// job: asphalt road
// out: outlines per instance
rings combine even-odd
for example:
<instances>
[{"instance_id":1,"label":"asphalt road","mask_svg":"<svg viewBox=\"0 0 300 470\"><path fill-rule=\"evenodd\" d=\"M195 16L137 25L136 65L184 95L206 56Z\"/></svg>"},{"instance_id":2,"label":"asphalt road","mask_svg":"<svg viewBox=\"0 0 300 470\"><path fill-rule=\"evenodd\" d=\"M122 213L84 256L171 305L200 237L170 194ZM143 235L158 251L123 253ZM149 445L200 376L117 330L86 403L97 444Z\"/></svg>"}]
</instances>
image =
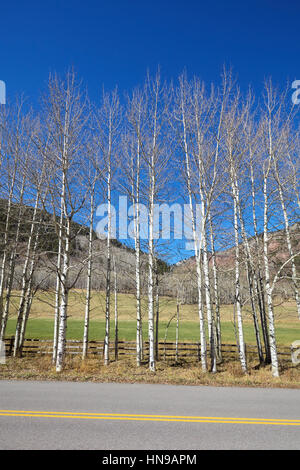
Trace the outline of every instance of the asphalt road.
<instances>
[{"instance_id":1,"label":"asphalt road","mask_svg":"<svg viewBox=\"0 0 300 470\"><path fill-rule=\"evenodd\" d=\"M60 382L0 381L0 449L123 449L175 450L183 449L300 449L300 390L284 389L270 389L203 387L131 384L108 384Z\"/></svg>"}]
</instances>

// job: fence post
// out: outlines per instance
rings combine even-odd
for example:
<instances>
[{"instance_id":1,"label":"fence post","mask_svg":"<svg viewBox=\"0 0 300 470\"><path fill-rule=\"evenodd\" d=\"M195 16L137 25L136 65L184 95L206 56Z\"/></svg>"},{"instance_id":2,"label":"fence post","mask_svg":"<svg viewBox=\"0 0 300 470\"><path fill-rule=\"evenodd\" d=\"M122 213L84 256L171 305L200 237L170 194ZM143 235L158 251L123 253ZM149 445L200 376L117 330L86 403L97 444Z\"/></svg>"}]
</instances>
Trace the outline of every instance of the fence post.
<instances>
[{"instance_id":1,"label":"fence post","mask_svg":"<svg viewBox=\"0 0 300 470\"><path fill-rule=\"evenodd\" d=\"M11 356L12 354L14 343L14 336L12 336L10 340L9 349L8 355Z\"/></svg>"},{"instance_id":2,"label":"fence post","mask_svg":"<svg viewBox=\"0 0 300 470\"><path fill-rule=\"evenodd\" d=\"M0 339L0 364L5 364L6 362L6 349L5 340L1 341Z\"/></svg>"}]
</instances>

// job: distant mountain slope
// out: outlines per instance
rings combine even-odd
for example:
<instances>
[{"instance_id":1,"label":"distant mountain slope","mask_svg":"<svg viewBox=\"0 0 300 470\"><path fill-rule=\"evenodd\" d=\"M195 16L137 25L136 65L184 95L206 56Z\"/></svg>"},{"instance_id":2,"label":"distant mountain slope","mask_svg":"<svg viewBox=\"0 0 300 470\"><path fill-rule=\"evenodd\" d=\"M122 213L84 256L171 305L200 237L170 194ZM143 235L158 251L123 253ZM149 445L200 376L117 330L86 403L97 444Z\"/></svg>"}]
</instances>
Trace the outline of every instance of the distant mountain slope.
<instances>
[{"instance_id":1,"label":"distant mountain slope","mask_svg":"<svg viewBox=\"0 0 300 470\"><path fill-rule=\"evenodd\" d=\"M195 258L191 257L170 267L163 261L158 259L159 268L160 290L161 295L176 296L180 290L184 302L193 303L197 301L196 273ZM42 222L38 261L35 273L35 284L47 289L54 288L56 277L55 267L58 242L51 214L40 210L39 214ZM71 246L71 259L70 282L74 287L84 289L86 285L86 264L88 256L88 227L72 221L72 228L73 236ZM112 240L112 256L116 262L118 277L118 290L122 292L135 293L135 254L133 249L128 247L117 240ZM13 244L19 216L21 213L20 238L17 249L17 262L14 286L19 289L27 237L30 231L33 208L28 206L20 206L13 203L10 224L10 243ZM216 259L219 273L221 302L229 303L234 300L234 271L235 255L234 246L216 253ZM94 232L93 249L93 281L92 288L104 290L106 281L106 240L98 239ZM280 230L269 234L269 248L271 272L272 276L288 258L285 230ZM0 255L3 248L7 201L0 198ZM146 253L141 252L142 291L147 294L148 259ZM300 251L300 222L290 226L292 243L294 252ZM255 238L249 238L249 243L255 260L262 259L262 235L261 233L259 254L257 252ZM241 244L240 248L242 265L242 292L247 297L247 287L243 248ZM280 295L286 298L291 296L290 282L281 282L277 290ZM300 267L300 255L296 260L296 265ZM290 274L290 266L286 267L285 274Z\"/></svg>"},{"instance_id":2,"label":"distant mountain slope","mask_svg":"<svg viewBox=\"0 0 300 470\"><path fill-rule=\"evenodd\" d=\"M287 260L289 256L286 240L286 234L284 229L269 233L269 240L268 247L271 263L274 267L279 266ZM216 252L216 262L220 270L225 269L233 269L235 260L235 248L233 247L228 248L228 249ZM300 251L300 221L290 226L291 241L294 253ZM184 270L191 269L195 263L195 257L193 256L173 266L175 270ZM253 257L257 256L256 244L255 237L248 238L249 244L253 252ZM263 233L259 235L260 245L260 256L262 253ZM240 247L240 251L243 252L243 246L241 242ZM295 261L300 263L300 257Z\"/></svg>"},{"instance_id":3,"label":"distant mountain slope","mask_svg":"<svg viewBox=\"0 0 300 470\"><path fill-rule=\"evenodd\" d=\"M196 302L198 297L196 281L196 270L195 257L193 256L173 266L170 273L166 275L163 281L166 294L173 295L177 291L181 291L181 294L186 302L191 303ZM219 278L220 295L222 303L233 303L235 294L234 289L235 247L231 247L225 250L217 251L216 256L216 263L218 268ZM289 253L287 247L285 230L279 230L269 234L269 243L268 245L271 277L273 277L278 270L289 257ZM243 245L240 245L241 267L241 284L242 296L245 301L248 297L247 282L245 264L245 259ZM263 235L259 234L259 250L257 250L255 239L252 237L248 239L255 264L260 258L263 267ZM280 280L274 292L284 299L290 298L293 294L290 280ZM298 222L290 227L292 246L295 254L300 251L300 223ZM281 272L283 276L289 277L291 273L290 264ZM300 271L300 255L295 260ZM211 255L210 256L210 268L212 264ZM212 271L210 274L212 280Z\"/></svg>"},{"instance_id":4,"label":"distant mountain slope","mask_svg":"<svg viewBox=\"0 0 300 470\"><path fill-rule=\"evenodd\" d=\"M37 218L41 220L40 225L40 234L38 250L38 260L35 272L35 283L44 289L54 288L56 280L55 268L58 246L57 236L52 215L44 210L39 209ZM12 204L9 226L9 249L13 249L18 222L20 219L20 234L18 243L14 287L20 288L21 273L33 216L33 208L25 205ZM70 284L77 288L86 288L86 271L88 255L88 243L89 227L72 221L71 228L72 239L70 253L71 261ZM112 238L111 243L112 256L117 266L118 282L118 291L123 292L135 292L135 250ZM104 290L106 281L106 240L98 238L94 231L93 242L93 275L92 288ZM0 199L0 256L3 249L7 207L7 200ZM146 290L146 279L148 272L148 258L145 253L141 252L142 289ZM164 261L157 259L160 274L170 269Z\"/></svg>"}]
</instances>

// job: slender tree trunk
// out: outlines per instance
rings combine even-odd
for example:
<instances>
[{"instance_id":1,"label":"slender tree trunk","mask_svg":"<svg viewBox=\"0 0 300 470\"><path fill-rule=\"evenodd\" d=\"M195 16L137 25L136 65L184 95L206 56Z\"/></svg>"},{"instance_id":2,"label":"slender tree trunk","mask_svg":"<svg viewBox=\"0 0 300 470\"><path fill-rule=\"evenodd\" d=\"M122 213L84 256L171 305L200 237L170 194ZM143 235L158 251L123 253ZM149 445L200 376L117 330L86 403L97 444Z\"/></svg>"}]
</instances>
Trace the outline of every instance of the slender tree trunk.
<instances>
[{"instance_id":1,"label":"slender tree trunk","mask_svg":"<svg viewBox=\"0 0 300 470\"><path fill-rule=\"evenodd\" d=\"M234 204L234 223L235 245L235 301L237 316L238 327L239 345L239 351L241 366L243 371L247 374L247 368L245 346L243 329L242 314L242 309L240 293L240 261L239 238L238 213L237 202L237 190L235 182L232 174L231 174L233 202Z\"/></svg>"},{"instance_id":2,"label":"slender tree trunk","mask_svg":"<svg viewBox=\"0 0 300 470\"><path fill-rule=\"evenodd\" d=\"M218 271L216 261L216 257L214 241L214 236L210 210L208 213L208 219L210 231L212 266L214 282L214 291L215 305L215 309L216 319L215 317L216 325L216 343L217 357L219 362L222 362L222 349L221 328L220 305L219 290Z\"/></svg>"},{"instance_id":3,"label":"slender tree trunk","mask_svg":"<svg viewBox=\"0 0 300 470\"><path fill-rule=\"evenodd\" d=\"M17 318L13 355L16 357L19 347L19 340L21 329L24 308L28 283L28 269L34 233L36 223L36 219L39 199L40 197L39 190L38 188L33 214L32 220L29 237L28 239L27 246L22 274L22 286L19 306Z\"/></svg>"},{"instance_id":4,"label":"slender tree trunk","mask_svg":"<svg viewBox=\"0 0 300 470\"><path fill-rule=\"evenodd\" d=\"M19 342L18 353L21 358L22 354L23 346L24 345L26 329L29 316L31 308L33 297L33 291L32 286L33 282L33 278L31 277L27 288L24 305L24 309L21 328Z\"/></svg>"},{"instance_id":5,"label":"slender tree trunk","mask_svg":"<svg viewBox=\"0 0 300 470\"><path fill-rule=\"evenodd\" d=\"M155 335L155 358L157 362L159 359L159 307L160 309L159 302L159 280L158 276L157 261L156 263L156 299L155 303L156 311L156 316Z\"/></svg>"},{"instance_id":6,"label":"slender tree trunk","mask_svg":"<svg viewBox=\"0 0 300 470\"><path fill-rule=\"evenodd\" d=\"M263 240L264 260L265 274L266 290L268 311L269 329L269 339L271 355L272 371L273 376L278 377L279 375L279 365L278 361L276 340L275 327L273 305L272 296L272 292L270 284L269 262L268 255L268 207L267 184L267 174L265 174L264 177L263 194L264 192L264 229Z\"/></svg>"},{"instance_id":7,"label":"slender tree trunk","mask_svg":"<svg viewBox=\"0 0 300 470\"><path fill-rule=\"evenodd\" d=\"M256 250L258 255L257 258L258 276L254 275L255 288L257 295L260 314L261 326L265 349L265 363L267 364L271 363L271 358L266 314L264 293L264 289L262 271L260 256L260 246L257 226L256 209L255 185L253 169L252 153L250 149L250 166L251 186L252 206L253 228L254 226L255 242Z\"/></svg>"},{"instance_id":8,"label":"slender tree trunk","mask_svg":"<svg viewBox=\"0 0 300 470\"><path fill-rule=\"evenodd\" d=\"M296 268L295 259L293 258L294 254L292 246L290 232L288 216L285 202L283 193L282 184L281 185L279 174L276 160L274 159L275 176L278 187L279 194L284 220L286 237L286 241L289 253L289 257L291 258L292 278L293 285L294 289L294 294L296 302L297 309L298 315L300 321L300 300L298 284L297 279L297 273Z\"/></svg>"},{"instance_id":9,"label":"slender tree trunk","mask_svg":"<svg viewBox=\"0 0 300 470\"><path fill-rule=\"evenodd\" d=\"M190 211L191 217L194 246L196 266L197 280L198 304L198 311L200 331L201 359L202 372L207 372L207 351L205 326L203 310L202 289L202 282L201 261L200 250L202 241L197 239L196 229L196 225L193 207L192 191L191 186L191 179L190 158L188 150L186 122L183 83L181 86L181 117L183 132L183 142L185 159L186 173L186 177L188 194Z\"/></svg>"},{"instance_id":10,"label":"slender tree trunk","mask_svg":"<svg viewBox=\"0 0 300 470\"><path fill-rule=\"evenodd\" d=\"M9 263L8 268L8 276L5 294L5 302L3 311L1 327L0 336L0 341L3 341L5 334L9 313L9 309L11 300L11 295L14 277L15 269L15 264L18 246L20 234L21 220L22 219L23 201L25 186L26 178L26 174L24 174L22 180L20 192L20 199L19 204L18 219L15 237L12 249L10 255Z\"/></svg>"},{"instance_id":11,"label":"slender tree trunk","mask_svg":"<svg viewBox=\"0 0 300 470\"><path fill-rule=\"evenodd\" d=\"M61 372L63 368L65 355L66 330L67 322L68 290L69 251L70 249L70 221L67 212L66 194L67 182L67 168L68 160L66 152L66 139L64 136L64 143L62 159L62 181L61 208L59 234L60 249L62 253L61 266L58 261L57 272L59 276L60 290L60 298L57 339L56 366L56 371ZM67 125L65 119L65 127Z\"/></svg>"},{"instance_id":12,"label":"slender tree trunk","mask_svg":"<svg viewBox=\"0 0 300 470\"><path fill-rule=\"evenodd\" d=\"M216 373L217 370L216 363L215 336L214 331L214 322L213 311L211 305L211 289L209 276L208 255L207 248L206 227L204 226L202 231L203 247L203 267L205 284L206 304L207 313L208 329L210 348L210 358L211 362L210 371ZM204 217L203 211L201 216Z\"/></svg>"},{"instance_id":13,"label":"slender tree trunk","mask_svg":"<svg viewBox=\"0 0 300 470\"><path fill-rule=\"evenodd\" d=\"M55 365L57 358L58 336L59 320L59 316L61 297L62 286L61 283L61 277L62 255L62 248L63 226L63 199L64 195L62 195L61 200L61 210L59 226L58 247L56 274L55 300L54 322L53 343L52 361Z\"/></svg>"},{"instance_id":14,"label":"slender tree trunk","mask_svg":"<svg viewBox=\"0 0 300 470\"><path fill-rule=\"evenodd\" d=\"M157 130L158 96L159 92L157 88L157 84L156 82L155 98L153 120L153 128L151 153L149 161L149 230L148 253L148 263L149 267L148 282L148 328L149 350L149 367L150 371L154 372L156 368L155 359L155 354L154 321L154 270L155 266L154 245L154 200L156 188L156 178L155 171L157 155L157 136L158 138Z\"/></svg>"},{"instance_id":15,"label":"slender tree trunk","mask_svg":"<svg viewBox=\"0 0 300 470\"><path fill-rule=\"evenodd\" d=\"M234 175L234 182L236 190L236 200L238 212L241 228L241 233L244 247L244 251L246 256L246 265L247 277L249 289L249 295L251 306L256 340L259 360L261 365L264 361L263 354L260 335L259 329L258 318L256 310L255 299L255 292L253 284L255 281L255 279L252 256L249 244L247 237L243 218L241 209L239 189L236 174L233 169Z\"/></svg>"},{"instance_id":16,"label":"slender tree trunk","mask_svg":"<svg viewBox=\"0 0 300 470\"><path fill-rule=\"evenodd\" d=\"M149 266L148 283L148 326L149 348L149 367L151 371L155 372L155 359L154 336L154 255L153 232L153 220L154 202L154 198L155 178L153 173L151 174L150 193L149 221L149 225L148 262Z\"/></svg>"},{"instance_id":17,"label":"slender tree trunk","mask_svg":"<svg viewBox=\"0 0 300 470\"><path fill-rule=\"evenodd\" d=\"M92 275L93 259L93 234L94 212L94 195L95 187L93 186L91 194L90 207L90 223L89 234L88 255L87 278L86 295L85 314L84 325L83 344L83 348L82 359L84 360L87 356L88 351L89 329L90 308L91 296Z\"/></svg>"},{"instance_id":18,"label":"slender tree trunk","mask_svg":"<svg viewBox=\"0 0 300 470\"><path fill-rule=\"evenodd\" d=\"M137 366L140 366L143 354L143 341L142 328L141 305L141 292L140 269L140 249L139 228L138 230L135 242L135 264L136 286L136 313L137 321L136 342ZM138 219L137 222L137 226L139 226L139 216L137 215ZM138 208L137 213L138 215Z\"/></svg>"},{"instance_id":19,"label":"slender tree trunk","mask_svg":"<svg viewBox=\"0 0 300 470\"><path fill-rule=\"evenodd\" d=\"M179 319L180 307L178 299L178 296L177 298L176 315L176 331L175 348L175 362L178 363L179 353L178 349L179 335Z\"/></svg>"},{"instance_id":20,"label":"slender tree trunk","mask_svg":"<svg viewBox=\"0 0 300 470\"><path fill-rule=\"evenodd\" d=\"M134 201L134 212L135 216L134 219L135 241L135 271L136 293L136 316L137 320L136 341L136 356L137 366L140 367L143 354L143 342L142 329L141 306L141 291L140 268L140 206L139 208L140 200L140 124L138 124L137 149L136 176L136 186L134 189L134 171L133 167L134 163L132 165L133 174L132 175L132 190Z\"/></svg>"},{"instance_id":21,"label":"slender tree trunk","mask_svg":"<svg viewBox=\"0 0 300 470\"><path fill-rule=\"evenodd\" d=\"M68 296L69 292L68 281L68 277L70 258L70 221L67 217L66 223L65 244L63 252L62 264L61 281L61 295L60 312L59 319L58 342L57 352L56 369L57 372L61 372L63 368L65 355L66 332L67 324L67 318Z\"/></svg>"},{"instance_id":22,"label":"slender tree trunk","mask_svg":"<svg viewBox=\"0 0 300 470\"><path fill-rule=\"evenodd\" d=\"M25 297L23 313L22 320L20 335L18 348L19 350L19 354L22 355L22 351L24 342L27 323L29 317L33 296L33 279L36 262L37 252L39 240L41 224L42 220L42 212L40 218L36 231L34 244L32 252L30 266L29 265L28 283Z\"/></svg>"},{"instance_id":23,"label":"slender tree trunk","mask_svg":"<svg viewBox=\"0 0 300 470\"><path fill-rule=\"evenodd\" d=\"M113 256L114 274L114 299L115 319L115 359L117 362L118 358L118 328L119 330L118 323L118 311L117 286L117 273L115 259Z\"/></svg>"},{"instance_id":24,"label":"slender tree trunk","mask_svg":"<svg viewBox=\"0 0 300 470\"><path fill-rule=\"evenodd\" d=\"M108 163L107 189L108 205L108 220L107 243L107 259L106 282L106 292L105 315L105 329L104 352L104 365L108 366L110 359L109 343L110 341L110 306L111 272L111 150L112 146L111 137L111 127L110 125L109 138Z\"/></svg>"},{"instance_id":25,"label":"slender tree trunk","mask_svg":"<svg viewBox=\"0 0 300 470\"><path fill-rule=\"evenodd\" d=\"M15 186L17 167L17 160L15 159L13 172L7 204L7 208L5 224L4 235L4 240L2 260L0 268L0 331L2 331L2 324L4 320L3 317L3 307L4 301L3 297L5 288L6 272L7 263L8 257L8 252L9 230L11 218L12 200Z\"/></svg>"}]
</instances>

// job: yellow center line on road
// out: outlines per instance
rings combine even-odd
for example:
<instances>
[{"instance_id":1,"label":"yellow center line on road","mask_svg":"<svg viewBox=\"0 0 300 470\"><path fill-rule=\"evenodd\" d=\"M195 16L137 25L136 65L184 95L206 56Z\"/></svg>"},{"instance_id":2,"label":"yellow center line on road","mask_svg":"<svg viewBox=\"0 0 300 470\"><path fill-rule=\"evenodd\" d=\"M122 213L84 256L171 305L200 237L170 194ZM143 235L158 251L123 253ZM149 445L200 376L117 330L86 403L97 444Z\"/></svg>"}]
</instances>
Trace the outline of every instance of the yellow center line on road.
<instances>
[{"instance_id":1,"label":"yellow center line on road","mask_svg":"<svg viewBox=\"0 0 300 470\"><path fill-rule=\"evenodd\" d=\"M198 423L212 423L235 424L256 424L273 425L296 426L300 426L300 420L285 419L279 418L254 418L222 417L192 416L155 415L149 414L135 414L113 413L95 413L51 411L4 410L0 410L0 416L22 417L55 418L102 420L114 420L137 421L171 422Z\"/></svg>"}]
</instances>

